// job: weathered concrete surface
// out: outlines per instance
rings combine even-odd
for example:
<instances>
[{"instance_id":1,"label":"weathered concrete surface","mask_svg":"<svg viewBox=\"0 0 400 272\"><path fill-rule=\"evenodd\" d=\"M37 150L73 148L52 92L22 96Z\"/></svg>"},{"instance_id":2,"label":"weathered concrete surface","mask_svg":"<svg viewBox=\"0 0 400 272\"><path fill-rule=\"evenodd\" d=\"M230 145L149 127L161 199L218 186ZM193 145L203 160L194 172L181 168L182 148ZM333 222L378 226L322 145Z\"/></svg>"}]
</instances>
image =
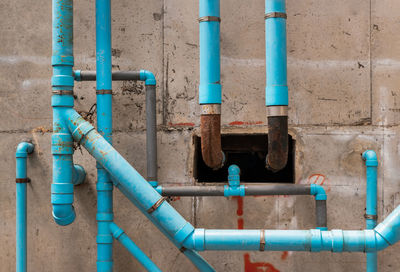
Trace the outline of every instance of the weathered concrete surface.
<instances>
[{"instance_id":1,"label":"weathered concrete surface","mask_svg":"<svg viewBox=\"0 0 400 272\"><path fill-rule=\"evenodd\" d=\"M330 228L364 229L365 187L365 167L360 155L365 149L375 149L379 159L379 220L384 219L400 202L400 173L399 80L400 42L398 12L400 5L397 0L303 1L287 0L288 16L288 69L290 96L290 132L296 141L296 184L321 183L328 192L328 223ZM52 220L50 198L51 170L50 138L51 134L50 84L51 70L51 1L38 0L33 7L30 0L16 1L0 1L0 107L3 113L0 123L0 208L0 271L13 271L15 266L15 147L23 138L32 138L36 145L36 151L27 164L32 182L28 188L28 262L30 271L94 271L96 263L96 222L95 161L84 151L76 150L75 161L83 165L88 173L87 183L75 188L76 221L69 227L59 227ZM160 182L166 184L196 184L193 175L193 134L198 134L199 116L198 97L198 1L173 0L165 1L135 1L121 0L112 2L113 26L113 64L115 70L149 69L155 73L157 81L159 172ZM221 1L221 37L223 100L222 113L223 133L265 133L267 129L264 101L265 70L263 1L231 1ZM314 200L310 196L288 197L272 197L228 198L180 198L170 202L196 227L219 228L308 229L315 227ZM353 254L274 252L204 252L203 256L219 271L277 271L365 271L365 254ZM140 173L146 176L145 149L145 93L141 83L119 83L114 83L114 145ZM186 258L141 215L117 190L114 194L116 221L164 271L188 271L194 269ZM94 1L75 1L75 69L95 69ZM95 83L76 83L76 108L85 114L95 102ZM119 244L115 244L115 271L142 271L141 267ZM398 255L400 246L396 245L379 254L380 271L398 271L400 267Z\"/></svg>"}]
</instances>

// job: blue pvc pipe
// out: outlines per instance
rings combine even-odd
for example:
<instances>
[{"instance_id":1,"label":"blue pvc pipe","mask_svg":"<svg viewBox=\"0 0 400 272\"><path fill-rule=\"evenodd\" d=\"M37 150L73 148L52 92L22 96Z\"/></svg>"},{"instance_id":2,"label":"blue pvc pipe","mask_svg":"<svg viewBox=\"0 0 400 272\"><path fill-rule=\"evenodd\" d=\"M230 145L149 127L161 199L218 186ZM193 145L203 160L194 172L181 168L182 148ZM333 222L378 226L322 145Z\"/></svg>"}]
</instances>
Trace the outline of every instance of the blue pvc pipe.
<instances>
[{"instance_id":1,"label":"blue pvc pipe","mask_svg":"<svg viewBox=\"0 0 400 272\"><path fill-rule=\"evenodd\" d=\"M162 270L157 267L157 266L139 247L125 234L123 230L114 223L113 222L109 224L109 226L110 230L114 238L118 240L137 260L147 271L152 271L157 272Z\"/></svg>"},{"instance_id":2,"label":"blue pvc pipe","mask_svg":"<svg viewBox=\"0 0 400 272\"><path fill-rule=\"evenodd\" d=\"M65 112L65 117L70 130L73 134L74 139L82 144L95 159L119 182L120 186L130 193L146 211L151 208L160 200L161 196L123 157L96 131L90 123L86 121L74 110L69 110ZM163 201L159 206L151 215L170 236L179 244L183 242L195 228L181 216L167 201Z\"/></svg>"},{"instance_id":3,"label":"blue pvc pipe","mask_svg":"<svg viewBox=\"0 0 400 272\"><path fill-rule=\"evenodd\" d=\"M362 154L362 158L365 160L366 168L366 178L367 182L366 187L366 229L373 229L376 227L377 221L375 218L377 217L377 172L378 162L376 154L373 150L367 150ZM367 257L366 272L375 272L378 270L378 266L377 259L378 257L376 252L371 253L367 253Z\"/></svg>"},{"instance_id":4,"label":"blue pvc pipe","mask_svg":"<svg viewBox=\"0 0 400 272\"><path fill-rule=\"evenodd\" d=\"M73 0L53 0L52 47L52 64L53 68L52 85L53 94L52 98L53 118L52 152L53 158L53 179L51 200L53 207L53 216L56 223L60 225L67 225L73 222L75 218L75 212L73 206L73 186L72 182L73 164L72 160L73 148L73 141L61 115L65 109L72 108L74 104L73 91L74 80L72 68L74 64L73 51Z\"/></svg>"},{"instance_id":5,"label":"blue pvc pipe","mask_svg":"<svg viewBox=\"0 0 400 272\"><path fill-rule=\"evenodd\" d=\"M201 21L199 24L200 62L200 74L199 97L199 104L221 104L221 94L220 71L220 22L216 21ZM220 17L220 0L199 0L199 14L200 18L207 16Z\"/></svg>"},{"instance_id":6,"label":"blue pvc pipe","mask_svg":"<svg viewBox=\"0 0 400 272\"><path fill-rule=\"evenodd\" d=\"M284 18L274 17L276 18L266 18L265 21L266 68L266 106L283 106L288 105L287 67L286 31L286 19ZM285 0L265 0L265 15L273 12L286 13Z\"/></svg>"},{"instance_id":7,"label":"blue pvc pipe","mask_svg":"<svg viewBox=\"0 0 400 272\"><path fill-rule=\"evenodd\" d=\"M96 88L98 92L96 96L97 100L97 124L99 133L111 144L112 142L112 94L110 93L112 89L112 75L111 52L111 0L96 0ZM96 163L97 169L98 181L96 187L98 196L97 207L97 213L96 217L98 225L98 231L96 240L97 244L97 272L113 271L112 245L113 241L108 224L113 221L113 185L107 172L102 165Z\"/></svg>"},{"instance_id":8,"label":"blue pvc pipe","mask_svg":"<svg viewBox=\"0 0 400 272\"><path fill-rule=\"evenodd\" d=\"M19 183L17 181L16 186L16 272L27 272L27 182ZM34 145L30 143L25 142L21 142L18 146L16 152L16 179L27 179L27 156L34 151Z\"/></svg>"},{"instance_id":9,"label":"blue pvc pipe","mask_svg":"<svg viewBox=\"0 0 400 272\"><path fill-rule=\"evenodd\" d=\"M74 164L73 173L73 180L72 182L74 186L82 184L85 180L86 176L86 172L84 168L80 165L76 164Z\"/></svg>"},{"instance_id":10,"label":"blue pvc pipe","mask_svg":"<svg viewBox=\"0 0 400 272\"><path fill-rule=\"evenodd\" d=\"M317 229L307 230L217 230L195 229L191 236L185 240L184 247L200 251L207 250L260 250L261 244L265 244L264 250L269 251L305 251L318 252L322 251L343 252L376 252L396 243L400 240L400 204L388 217L373 230L347 231L339 230L325 231Z\"/></svg>"}]
</instances>

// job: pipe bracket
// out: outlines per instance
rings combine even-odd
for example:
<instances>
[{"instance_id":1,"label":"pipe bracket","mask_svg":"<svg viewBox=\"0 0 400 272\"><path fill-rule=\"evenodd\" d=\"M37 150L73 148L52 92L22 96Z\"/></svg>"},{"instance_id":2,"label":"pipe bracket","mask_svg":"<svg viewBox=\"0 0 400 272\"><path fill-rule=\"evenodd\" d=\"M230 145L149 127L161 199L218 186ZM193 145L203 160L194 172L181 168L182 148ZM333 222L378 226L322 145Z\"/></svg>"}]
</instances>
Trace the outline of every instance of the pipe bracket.
<instances>
[{"instance_id":1,"label":"pipe bracket","mask_svg":"<svg viewBox=\"0 0 400 272\"><path fill-rule=\"evenodd\" d=\"M96 90L96 94L100 95L105 94L112 94L112 90Z\"/></svg>"},{"instance_id":2,"label":"pipe bracket","mask_svg":"<svg viewBox=\"0 0 400 272\"><path fill-rule=\"evenodd\" d=\"M288 106L267 106L267 115L268 117L273 116L288 116Z\"/></svg>"},{"instance_id":3,"label":"pipe bracket","mask_svg":"<svg viewBox=\"0 0 400 272\"><path fill-rule=\"evenodd\" d=\"M376 215L368 214L364 214L364 218L366 219L377 220L378 218L378 216Z\"/></svg>"},{"instance_id":4,"label":"pipe bracket","mask_svg":"<svg viewBox=\"0 0 400 272\"><path fill-rule=\"evenodd\" d=\"M260 233L260 246L259 251L264 251L265 249L265 243L266 245L265 238L265 230L261 230Z\"/></svg>"},{"instance_id":5,"label":"pipe bracket","mask_svg":"<svg viewBox=\"0 0 400 272\"><path fill-rule=\"evenodd\" d=\"M73 90L52 90L52 94L57 95L74 95L74 94Z\"/></svg>"},{"instance_id":6,"label":"pipe bracket","mask_svg":"<svg viewBox=\"0 0 400 272\"><path fill-rule=\"evenodd\" d=\"M31 182L31 179L29 178L16 178L16 183L27 183Z\"/></svg>"},{"instance_id":7,"label":"pipe bracket","mask_svg":"<svg viewBox=\"0 0 400 272\"><path fill-rule=\"evenodd\" d=\"M221 104L205 104L201 105L201 115L202 115L221 114Z\"/></svg>"},{"instance_id":8,"label":"pipe bracket","mask_svg":"<svg viewBox=\"0 0 400 272\"><path fill-rule=\"evenodd\" d=\"M280 18L287 19L287 14L283 12L269 12L271 13L266 13L264 17L264 19L275 18Z\"/></svg>"},{"instance_id":9,"label":"pipe bracket","mask_svg":"<svg viewBox=\"0 0 400 272\"><path fill-rule=\"evenodd\" d=\"M161 197L154 205L147 210L148 213L150 214L156 210L167 198L168 197Z\"/></svg>"},{"instance_id":10,"label":"pipe bracket","mask_svg":"<svg viewBox=\"0 0 400 272\"><path fill-rule=\"evenodd\" d=\"M221 18L216 16L205 16L198 18L198 22L211 22L209 21L221 22Z\"/></svg>"}]
</instances>

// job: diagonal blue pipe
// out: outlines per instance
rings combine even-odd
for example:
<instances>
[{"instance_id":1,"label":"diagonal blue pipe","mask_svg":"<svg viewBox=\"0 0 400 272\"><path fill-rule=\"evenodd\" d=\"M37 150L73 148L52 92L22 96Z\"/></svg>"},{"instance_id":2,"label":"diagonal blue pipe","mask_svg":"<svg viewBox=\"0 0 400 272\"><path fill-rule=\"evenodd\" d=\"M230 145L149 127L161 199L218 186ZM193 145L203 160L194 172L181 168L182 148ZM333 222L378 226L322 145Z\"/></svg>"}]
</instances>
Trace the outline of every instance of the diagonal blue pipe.
<instances>
[{"instance_id":1,"label":"diagonal blue pipe","mask_svg":"<svg viewBox=\"0 0 400 272\"><path fill-rule=\"evenodd\" d=\"M68 119L67 124L72 133L75 140L83 145L88 151L113 177L118 187L129 193L137 205L143 210L156 222L158 227L173 239L175 243L187 249L200 250L258 250L264 245L265 250L287 251L310 251L315 252L324 251L341 252L345 251L352 252L376 252L396 243L400 238L400 205L395 209L388 217L373 230L351 231L336 230L328 231L316 229L310 230L214 230L196 229L183 218L171 205L164 201L154 188L150 185L146 181L93 127L73 110L67 110L64 118Z\"/></svg>"},{"instance_id":2,"label":"diagonal blue pipe","mask_svg":"<svg viewBox=\"0 0 400 272\"><path fill-rule=\"evenodd\" d=\"M26 142L22 142L17 146L16 155L16 272L27 272L27 182L29 182L27 175L27 159L28 155L34 151L34 145L30 143Z\"/></svg>"},{"instance_id":3,"label":"diagonal blue pipe","mask_svg":"<svg viewBox=\"0 0 400 272\"><path fill-rule=\"evenodd\" d=\"M116 223L111 222L109 225L110 230L114 238L118 240L138 261L147 271L161 272L161 270L157 266L132 240L128 237L122 229L115 224Z\"/></svg>"},{"instance_id":4,"label":"diagonal blue pipe","mask_svg":"<svg viewBox=\"0 0 400 272\"><path fill-rule=\"evenodd\" d=\"M362 158L365 160L366 170L366 177L367 181L366 188L366 212L365 216L366 220L366 229L375 229L377 222L377 172L378 162L376 154L373 150L367 150L362 154ZM378 257L376 252L367 253L367 257L366 272L376 272L378 269L377 257Z\"/></svg>"},{"instance_id":5,"label":"diagonal blue pipe","mask_svg":"<svg viewBox=\"0 0 400 272\"><path fill-rule=\"evenodd\" d=\"M97 73L96 78L97 119L98 132L112 145L112 92L111 38L111 0L96 0L96 69ZM108 226L113 220L113 185L107 172L100 163L96 163L98 181L96 186L98 198L97 203L97 211L96 218L98 225L98 231L96 239L97 245L97 271L104 272L113 270L112 246L113 240L112 235Z\"/></svg>"}]
</instances>

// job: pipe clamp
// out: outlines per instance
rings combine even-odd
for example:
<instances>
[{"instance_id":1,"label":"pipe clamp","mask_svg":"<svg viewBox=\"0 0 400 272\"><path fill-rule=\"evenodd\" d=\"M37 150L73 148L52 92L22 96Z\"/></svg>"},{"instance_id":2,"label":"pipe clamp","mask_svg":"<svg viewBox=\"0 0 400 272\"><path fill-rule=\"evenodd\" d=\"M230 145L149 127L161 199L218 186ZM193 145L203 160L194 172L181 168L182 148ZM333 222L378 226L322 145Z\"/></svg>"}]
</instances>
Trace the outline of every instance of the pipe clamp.
<instances>
[{"instance_id":1,"label":"pipe clamp","mask_svg":"<svg viewBox=\"0 0 400 272\"><path fill-rule=\"evenodd\" d=\"M161 197L154 205L147 210L148 213L150 214L156 210L167 198L168 197Z\"/></svg>"},{"instance_id":2,"label":"pipe clamp","mask_svg":"<svg viewBox=\"0 0 400 272\"><path fill-rule=\"evenodd\" d=\"M266 250L265 249L265 243L266 245L265 238L265 230L261 230L260 233L260 246L259 250L262 251Z\"/></svg>"},{"instance_id":3,"label":"pipe clamp","mask_svg":"<svg viewBox=\"0 0 400 272\"><path fill-rule=\"evenodd\" d=\"M216 16L204 16L197 19L199 20L197 21L202 22L211 22L209 21L221 22L221 18Z\"/></svg>"},{"instance_id":4,"label":"pipe clamp","mask_svg":"<svg viewBox=\"0 0 400 272\"><path fill-rule=\"evenodd\" d=\"M267 115L268 117L275 116L288 116L288 106L267 106Z\"/></svg>"},{"instance_id":5,"label":"pipe clamp","mask_svg":"<svg viewBox=\"0 0 400 272\"><path fill-rule=\"evenodd\" d=\"M364 218L366 219L377 220L378 218L378 216L376 215L368 214L364 214Z\"/></svg>"},{"instance_id":6,"label":"pipe clamp","mask_svg":"<svg viewBox=\"0 0 400 272\"><path fill-rule=\"evenodd\" d=\"M96 90L96 94L101 94L99 95L106 94L112 94L112 90Z\"/></svg>"},{"instance_id":7,"label":"pipe clamp","mask_svg":"<svg viewBox=\"0 0 400 272\"><path fill-rule=\"evenodd\" d=\"M32 180L30 178L16 178L16 183L28 183Z\"/></svg>"},{"instance_id":8,"label":"pipe clamp","mask_svg":"<svg viewBox=\"0 0 400 272\"><path fill-rule=\"evenodd\" d=\"M264 17L264 19L275 18L280 18L287 19L287 14L282 12L269 12L271 13L266 13Z\"/></svg>"},{"instance_id":9,"label":"pipe clamp","mask_svg":"<svg viewBox=\"0 0 400 272\"><path fill-rule=\"evenodd\" d=\"M53 89L52 94L57 95L74 95L74 94L73 90L54 90Z\"/></svg>"},{"instance_id":10,"label":"pipe clamp","mask_svg":"<svg viewBox=\"0 0 400 272\"><path fill-rule=\"evenodd\" d=\"M201 105L201 115L208 115L221 114L221 104L205 104Z\"/></svg>"}]
</instances>

